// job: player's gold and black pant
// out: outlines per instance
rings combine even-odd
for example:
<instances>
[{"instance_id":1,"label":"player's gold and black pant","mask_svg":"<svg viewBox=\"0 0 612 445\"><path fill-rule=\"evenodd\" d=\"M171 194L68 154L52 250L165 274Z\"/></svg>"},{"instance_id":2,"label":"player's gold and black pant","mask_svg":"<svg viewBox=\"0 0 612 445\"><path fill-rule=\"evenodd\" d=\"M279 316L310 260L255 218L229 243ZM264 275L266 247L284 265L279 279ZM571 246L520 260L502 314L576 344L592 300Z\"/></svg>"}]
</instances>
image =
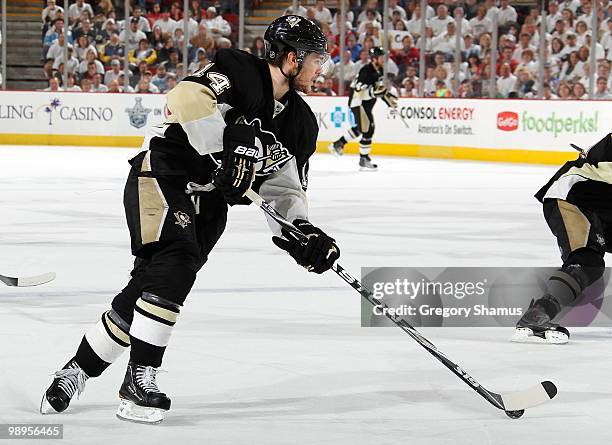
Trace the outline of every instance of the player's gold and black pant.
<instances>
[{"instance_id":1,"label":"player's gold and black pant","mask_svg":"<svg viewBox=\"0 0 612 445\"><path fill-rule=\"evenodd\" d=\"M141 365L159 367L173 327L176 322L181 308L194 283L197 273L208 259L208 255L224 231L227 218L227 205L220 192L214 190L199 196L198 214L190 196L185 193L188 178L186 172L169 160L167 154L154 151L140 152L131 162L132 166L124 191L124 204L131 240L132 253L136 257L130 280L127 285L112 301L111 310L104 313L96 329L88 331L82 341L76 356L77 362L90 377L99 375L125 348L130 347L130 357L132 361ZM206 182L210 178L195 178Z\"/></svg>"},{"instance_id":2,"label":"player's gold and black pant","mask_svg":"<svg viewBox=\"0 0 612 445\"><path fill-rule=\"evenodd\" d=\"M562 199L545 199L543 205L544 216L550 229L557 239L563 262L563 266L550 277L547 285L549 294L555 297L562 308L579 297L582 291L601 277L605 269L604 254L609 251L608 241L612 242L612 211L596 211L578 206Z\"/></svg>"},{"instance_id":3,"label":"player's gold and black pant","mask_svg":"<svg viewBox=\"0 0 612 445\"><path fill-rule=\"evenodd\" d=\"M355 125L348 131L349 140L357 138L361 136L359 143L360 145L360 154L364 155L368 155L371 150L372 140L375 128L375 124L373 114L373 108L376 102L376 98L370 100L362 101L361 106L352 107L350 108L354 119Z\"/></svg>"}]
</instances>

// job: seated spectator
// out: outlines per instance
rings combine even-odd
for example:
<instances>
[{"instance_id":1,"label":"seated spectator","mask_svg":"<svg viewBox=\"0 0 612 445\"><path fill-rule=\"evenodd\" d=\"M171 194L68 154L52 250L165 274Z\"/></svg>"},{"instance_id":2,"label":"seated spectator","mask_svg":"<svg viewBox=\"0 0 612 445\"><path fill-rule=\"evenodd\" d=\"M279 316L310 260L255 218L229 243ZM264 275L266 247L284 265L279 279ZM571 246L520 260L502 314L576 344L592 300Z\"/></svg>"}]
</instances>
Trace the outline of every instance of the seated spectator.
<instances>
[{"instance_id":1,"label":"seated spectator","mask_svg":"<svg viewBox=\"0 0 612 445\"><path fill-rule=\"evenodd\" d=\"M231 33L231 28L228 22L222 17L218 15L215 8L212 6L207 8L206 13L206 18L201 21L205 24L210 35L215 41L222 37L228 37Z\"/></svg>"},{"instance_id":2,"label":"seated spectator","mask_svg":"<svg viewBox=\"0 0 612 445\"><path fill-rule=\"evenodd\" d=\"M152 9L146 16L153 30L154 26L155 28L154 23L162 17L161 9L161 5L157 2L156 1L153 5Z\"/></svg>"},{"instance_id":3,"label":"seated spectator","mask_svg":"<svg viewBox=\"0 0 612 445\"><path fill-rule=\"evenodd\" d=\"M174 42L171 36L167 36L165 40L164 45L157 53L157 62L160 63L168 61L170 57L170 53L178 51L174 46Z\"/></svg>"},{"instance_id":4,"label":"seated spectator","mask_svg":"<svg viewBox=\"0 0 612 445\"><path fill-rule=\"evenodd\" d=\"M466 77L468 79L480 79L482 72L482 66L481 59L477 55L473 54L467 58Z\"/></svg>"},{"instance_id":5,"label":"seated spectator","mask_svg":"<svg viewBox=\"0 0 612 445\"><path fill-rule=\"evenodd\" d=\"M89 44L95 43L96 34L91 25L90 20L83 20L79 27L75 28L73 32L74 39L79 40L80 36L86 36Z\"/></svg>"},{"instance_id":6,"label":"seated spectator","mask_svg":"<svg viewBox=\"0 0 612 445\"><path fill-rule=\"evenodd\" d=\"M123 93L123 91L120 87L118 82L116 79L111 81L110 85L108 85L108 93Z\"/></svg>"},{"instance_id":7,"label":"seated spectator","mask_svg":"<svg viewBox=\"0 0 612 445\"><path fill-rule=\"evenodd\" d=\"M46 58L46 54L51 45L59 38L59 35L64 33L64 23L63 19L59 18L52 22L52 27L46 32L43 42L43 52L44 58ZM72 34L69 30L67 36L67 42L71 44L73 43Z\"/></svg>"},{"instance_id":8,"label":"seated spectator","mask_svg":"<svg viewBox=\"0 0 612 445\"><path fill-rule=\"evenodd\" d=\"M175 51L169 53L169 60L165 62L166 66L166 70L169 72L175 73L176 75L178 65L180 64L180 54L179 52L175 50Z\"/></svg>"},{"instance_id":9,"label":"seated spectator","mask_svg":"<svg viewBox=\"0 0 612 445\"><path fill-rule=\"evenodd\" d=\"M47 52L47 58L57 60L61 56L63 56L66 49L67 48L65 39L65 35L63 33L58 36L57 40L50 46ZM69 48L73 45L68 44Z\"/></svg>"},{"instance_id":10,"label":"seated spectator","mask_svg":"<svg viewBox=\"0 0 612 445\"><path fill-rule=\"evenodd\" d=\"M547 83L543 83L542 95L542 99L547 100L551 100L558 99L558 98L553 92L551 85Z\"/></svg>"},{"instance_id":11,"label":"seated spectator","mask_svg":"<svg viewBox=\"0 0 612 445\"><path fill-rule=\"evenodd\" d=\"M448 9L446 5L440 4L437 8L437 15L431 19L429 23L432 28L435 37L436 37L447 31L447 24L451 22L455 25L454 19L448 15Z\"/></svg>"},{"instance_id":12,"label":"seated spectator","mask_svg":"<svg viewBox=\"0 0 612 445\"><path fill-rule=\"evenodd\" d=\"M586 93L586 89L584 85L580 82L576 82L573 84L572 91L572 99L577 100L579 100L588 99L588 95Z\"/></svg>"},{"instance_id":13,"label":"seated spectator","mask_svg":"<svg viewBox=\"0 0 612 445\"><path fill-rule=\"evenodd\" d=\"M171 19L172 19L177 22L183 18L183 13L181 7L177 1L173 1L170 8L169 14Z\"/></svg>"},{"instance_id":14,"label":"seated spectator","mask_svg":"<svg viewBox=\"0 0 612 445\"><path fill-rule=\"evenodd\" d=\"M499 79L498 77L497 82L497 87L498 97L504 98L508 98L511 92L516 91L517 79L512 73L511 68L509 63L505 62L500 67Z\"/></svg>"},{"instance_id":15,"label":"seated spectator","mask_svg":"<svg viewBox=\"0 0 612 445\"><path fill-rule=\"evenodd\" d=\"M170 73L168 78L167 81L167 88L166 93L173 89L176 85L178 82L177 78L174 74Z\"/></svg>"},{"instance_id":16,"label":"seated spectator","mask_svg":"<svg viewBox=\"0 0 612 445\"><path fill-rule=\"evenodd\" d=\"M98 57L97 56L97 51L94 46L89 43L87 36L82 35L80 38L77 45L74 49L74 55L79 61L83 61L87 59L88 52L92 51L94 54L94 58Z\"/></svg>"},{"instance_id":17,"label":"seated spectator","mask_svg":"<svg viewBox=\"0 0 612 445\"><path fill-rule=\"evenodd\" d=\"M68 16L69 24L74 27L80 19L82 15L83 11L88 11L91 17L93 17L94 13L92 8L89 4L84 2L84 0L76 0L76 2L69 6L68 11Z\"/></svg>"},{"instance_id":18,"label":"seated spectator","mask_svg":"<svg viewBox=\"0 0 612 445\"><path fill-rule=\"evenodd\" d=\"M76 92L81 92L82 90L76 83L76 75L73 73L68 73L67 78L67 84L63 91L67 91Z\"/></svg>"},{"instance_id":19,"label":"seated spectator","mask_svg":"<svg viewBox=\"0 0 612 445\"><path fill-rule=\"evenodd\" d=\"M153 24L153 28L157 27L161 28L162 33L167 34L173 35L175 30L177 26L177 22L170 17L170 13L165 9L161 14L160 18L156 20Z\"/></svg>"},{"instance_id":20,"label":"seated spectator","mask_svg":"<svg viewBox=\"0 0 612 445\"><path fill-rule=\"evenodd\" d=\"M446 32L441 33L436 37L432 41L432 50L435 52L441 52L445 54L447 61L454 57L453 56L456 46L456 40L457 36L456 31L456 26L454 21L449 21L446 26L447 26ZM466 50L462 39L460 39L460 50L462 51Z\"/></svg>"},{"instance_id":21,"label":"seated spectator","mask_svg":"<svg viewBox=\"0 0 612 445\"><path fill-rule=\"evenodd\" d=\"M373 46L381 46L380 33L379 28L375 27L372 23L366 22L365 25L365 32L361 33L359 37L358 42L364 46L366 46L365 42L369 39L371 39L373 43Z\"/></svg>"},{"instance_id":22,"label":"seated spectator","mask_svg":"<svg viewBox=\"0 0 612 445\"><path fill-rule=\"evenodd\" d=\"M125 54L125 48L122 42L121 42L117 33L112 33L110 40L103 48L100 57L101 61L107 65L116 60L123 62Z\"/></svg>"},{"instance_id":23,"label":"seated spectator","mask_svg":"<svg viewBox=\"0 0 612 445\"><path fill-rule=\"evenodd\" d=\"M91 80L90 92L99 93L103 93L108 92L108 87L103 84L102 81L102 76L100 73L96 73Z\"/></svg>"},{"instance_id":24,"label":"seated spectator","mask_svg":"<svg viewBox=\"0 0 612 445\"><path fill-rule=\"evenodd\" d=\"M50 77L48 81L48 87L43 90L43 91L50 92L56 92L63 91L63 90L60 86L60 81L55 77Z\"/></svg>"},{"instance_id":25,"label":"seated spectator","mask_svg":"<svg viewBox=\"0 0 612 445\"><path fill-rule=\"evenodd\" d=\"M198 34L199 25L197 21L193 19L191 11L187 11L187 19L188 17L187 23L189 36L188 34L188 41L193 37ZM181 29L184 33L184 20L183 18L177 21L177 25L176 29Z\"/></svg>"},{"instance_id":26,"label":"seated spectator","mask_svg":"<svg viewBox=\"0 0 612 445\"><path fill-rule=\"evenodd\" d=\"M264 40L261 36L257 36L254 40L252 45L250 49L251 54L252 54L259 58L264 59L265 57L265 44Z\"/></svg>"},{"instance_id":27,"label":"seated spectator","mask_svg":"<svg viewBox=\"0 0 612 445\"><path fill-rule=\"evenodd\" d=\"M421 13L420 4L417 4L412 15L410 19L407 23L408 30L415 39L420 36L421 32ZM426 27L429 26L429 20L426 19Z\"/></svg>"},{"instance_id":28,"label":"seated spectator","mask_svg":"<svg viewBox=\"0 0 612 445\"><path fill-rule=\"evenodd\" d=\"M436 83L436 89L434 95L434 97L438 97L443 98L452 97L452 93L451 92L447 87L446 82L443 80L437 80Z\"/></svg>"},{"instance_id":29,"label":"seated spectator","mask_svg":"<svg viewBox=\"0 0 612 445\"><path fill-rule=\"evenodd\" d=\"M112 3L112 0L98 0L96 8L95 13L100 13L107 17L112 13L114 12L114 7Z\"/></svg>"},{"instance_id":30,"label":"seated spectator","mask_svg":"<svg viewBox=\"0 0 612 445\"><path fill-rule=\"evenodd\" d=\"M207 27L204 21L200 23L198 30L198 34L191 39L191 44L193 48L203 48L207 53L209 55L213 53L215 46L215 41L208 33Z\"/></svg>"},{"instance_id":31,"label":"seated spectator","mask_svg":"<svg viewBox=\"0 0 612 445\"><path fill-rule=\"evenodd\" d=\"M121 62L116 59L111 62L111 69L104 73L104 84L110 88L112 81L117 80L120 75L125 73L121 69Z\"/></svg>"},{"instance_id":32,"label":"seated spectator","mask_svg":"<svg viewBox=\"0 0 612 445\"><path fill-rule=\"evenodd\" d=\"M80 62L73 55L73 47L69 46L67 49L67 56L68 62L65 61L65 57L63 53L56 59L54 61L53 65L53 69L58 69L61 62L65 65L65 69L68 74L74 74L78 73L78 69Z\"/></svg>"},{"instance_id":33,"label":"seated spectator","mask_svg":"<svg viewBox=\"0 0 612 445\"><path fill-rule=\"evenodd\" d=\"M159 51L164 45L166 37L162 32L160 27L154 27L152 32L148 38L149 44L155 51Z\"/></svg>"},{"instance_id":34,"label":"seated spectator","mask_svg":"<svg viewBox=\"0 0 612 445\"><path fill-rule=\"evenodd\" d=\"M129 54L129 52L138 48L140 40L147 39L147 37L144 32L140 31L138 28L139 19L133 18L130 22L130 31L127 35L127 44L125 45L125 49ZM122 30L119 36L119 40L122 42L126 42L126 30Z\"/></svg>"},{"instance_id":35,"label":"seated spectator","mask_svg":"<svg viewBox=\"0 0 612 445\"><path fill-rule=\"evenodd\" d=\"M598 100L607 100L612 99L612 94L609 93L607 82L608 84L608 79L604 77L598 77L596 84L596 90L593 99Z\"/></svg>"},{"instance_id":36,"label":"seated spectator","mask_svg":"<svg viewBox=\"0 0 612 445\"><path fill-rule=\"evenodd\" d=\"M96 59L94 50L89 50L86 57L84 61L80 62L78 70L79 74L81 75L86 72L89 73L90 67L93 63L94 68L94 72L103 75L105 71L104 67L100 61ZM94 80L90 74L90 80Z\"/></svg>"},{"instance_id":37,"label":"seated spectator","mask_svg":"<svg viewBox=\"0 0 612 445\"><path fill-rule=\"evenodd\" d=\"M314 11L315 18L318 22L323 23L332 24L332 16L330 11L325 5L325 0L316 0L315 7L315 13Z\"/></svg>"},{"instance_id":38,"label":"seated spectator","mask_svg":"<svg viewBox=\"0 0 612 445\"><path fill-rule=\"evenodd\" d=\"M464 49L465 47L464 56L465 61L471 55L475 55L480 58L480 54L481 48L480 46L473 43L473 38L472 34L468 32L464 36Z\"/></svg>"},{"instance_id":39,"label":"seated spectator","mask_svg":"<svg viewBox=\"0 0 612 445\"><path fill-rule=\"evenodd\" d=\"M61 7L56 5L56 0L47 0L47 5L42 11L42 24L50 23L57 19L59 15L63 16L64 9Z\"/></svg>"},{"instance_id":40,"label":"seated spectator","mask_svg":"<svg viewBox=\"0 0 612 445\"><path fill-rule=\"evenodd\" d=\"M301 0L297 0L296 3L296 7L294 12L293 7L293 5L290 5L284 10L283 15L298 15L305 18L306 16L307 11L305 7L301 5Z\"/></svg>"},{"instance_id":41,"label":"seated spectator","mask_svg":"<svg viewBox=\"0 0 612 445\"><path fill-rule=\"evenodd\" d=\"M134 19L137 19L137 29L147 34L151 32L151 24L147 18L143 16L143 11L141 6L135 5L132 10L132 14L129 18L129 22ZM125 29L125 24L123 20L118 22L119 29Z\"/></svg>"},{"instance_id":42,"label":"seated spectator","mask_svg":"<svg viewBox=\"0 0 612 445\"><path fill-rule=\"evenodd\" d=\"M418 97L418 93L415 82L409 78L407 77L403 79L401 88L400 89L400 97Z\"/></svg>"},{"instance_id":43,"label":"seated spectator","mask_svg":"<svg viewBox=\"0 0 612 445\"><path fill-rule=\"evenodd\" d=\"M419 49L413 46L411 37L407 35L403 37L402 42L402 48L397 50L392 50L390 56L396 63L400 68L407 66L417 66L419 62L420 53Z\"/></svg>"},{"instance_id":44,"label":"seated spectator","mask_svg":"<svg viewBox=\"0 0 612 445\"><path fill-rule=\"evenodd\" d=\"M96 36L96 41L98 45L104 45L107 41L111 39L111 35L114 33L119 33L118 28L114 19L110 18L106 19L98 36Z\"/></svg>"},{"instance_id":45,"label":"seated spectator","mask_svg":"<svg viewBox=\"0 0 612 445\"><path fill-rule=\"evenodd\" d=\"M155 50L149 46L149 43L147 39L141 39L138 49L129 52L128 57L129 62L134 65L138 65L141 61L145 61L147 65L151 65L155 63L157 59L157 54Z\"/></svg>"},{"instance_id":46,"label":"seated spectator","mask_svg":"<svg viewBox=\"0 0 612 445\"><path fill-rule=\"evenodd\" d=\"M136 92L144 92L155 93L155 94L159 93L159 91L157 87L151 83L152 75L150 72L147 72L143 78L139 83L137 89L136 87ZM146 90L144 91L142 90L142 86L146 86Z\"/></svg>"},{"instance_id":47,"label":"seated spectator","mask_svg":"<svg viewBox=\"0 0 612 445\"><path fill-rule=\"evenodd\" d=\"M81 91L86 93L91 92L91 82L90 80L86 78L82 78L80 84Z\"/></svg>"},{"instance_id":48,"label":"seated spectator","mask_svg":"<svg viewBox=\"0 0 612 445\"><path fill-rule=\"evenodd\" d=\"M157 87L160 93L166 93L168 85L167 84L167 80L169 76L166 69L166 63L161 63L158 67L155 75L150 82Z\"/></svg>"},{"instance_id":49,"label":"seated spectator","mask_svg":"<svg viewBox=\"0 0 612 445\"><path fill-rule=\"evenodd\" d=\"M535 81L533 77L529 71L525 68L521 68L516 71L517 75L517 79L516 84L514 90L519 98L523 98L526 96L531 95L535 93L534 89Z\"/></svg>"},{"instance_id":50,"label":"seated spectator","mask_svg":"<svg viewBox=\"0 0 612 445\"><path fill-rule=\"evenodd\" d=\"M459 24L461 24L461 34L463 38L466 34L470 33L470 26L468 21L465 17L464 8L459 6L453 10L453 15L457 29L459 30Z\"/></svg>"},{"instance_id":51,"label":"seated spectator","mask_svg":"<svg viewBox=\"0 0 612 445\"><path fill-rule=\"evenodd\" d=\"M126 77L124 73L122 72L117 79L119 87L120 88L122 92L129 93L134 93L134 88L133 88L125 81Z\"/></svg>"},{"instance_id":52,"label":"seated spectator","mask_svg":"<svg viewBox=\"0 0 612 445\"><path fill-rule=\"evenodd\" d=\"M517 65L516 69L525 68L529 71L532 76L537 76L538 70L538 63L534 59L534 52L530 49L525 49L522 53L521 62Z\"/></svg>"},{"instance_id":53,"label":"seated spectator","mask_svg":"<svg viewBox=\"0 0 612 445\"><path fill-rule=\"evenodd\" d=\"M583 66L583 62L580 61L578 57L578 53L574 51L569 54L568 61L564 62L559 74L559 80L570 80L583 77L584 75Z\"/></svg>"},{"instance_id":54,"label":"seated spectator","mask_svg":"<svg viewBox=\"0 0 612 445\"><path fill-rule=\"evenodd\" d=\"M382 26L381 22L376 18L379 17L377 10L366 10L366 16L365 20L361 21L357 29L357 34L360 35L365 32L366 32L366 28L370 25L374 28L376 28L376 32L379 32L381 30Z\"/></svg>"},{"instance_id":55,"label":"seated spectator","mask_svg":"<svg viewBox=\"0 0 612 445\"><path fill-rule=\"evenodd\" d=\"M344 52L343 62L338 61L334 66L334 77L337 77L339 80L341 65L344 72L343 79L342 79L345 83L347 85L352 81L357 74L355 70L355 64L351 58L351 52L348 50Z\"/></svg>"},{"instance_id":56,"label":"seated spectator","mask_svg":"<svg viewBox=\"0 0 612 445\"><path fill-rule=\"evenodd\" d=\"M460 84L457 95L455 96L462 98L473 98L478 97L478 94L475 92L474 87L474 83L469 80L465 79L460 83Z\"/></svg>"},{"instance_id":57,"label":"seated spectator","mask_svg":"<svg viewBox=\"0 0 612 445\"><path fill-rule=\"evenodd\" d=\"M490 19L486 15L486 9L484 6L480 5L477 10L476 17L472 18L469 22L469 32L478 40L482 34L487 33L491 33L493 29L493 25Z\"/></svg>"},{"instance_id":58,"label":"seated spectator","mask_svg":"<svg viewBox=\"0 0 612 445\"><path fill-rule=\"evenodd\" d=\"M205 50L199 47L196 52L196 60L188 66L188 75L192 74L198 71L206 66L209 62Z\"/></svg>"},{"instance_id":59,"label":"seated spectator","mask_svg":"<svg viewBox=\"0 0 612 445\"><path fill-rule=\"evenodd\" d=\"M368 12L371 10L375 12L375 20L382 24L382 15L378 11L378 0L366 0L368 2L362 3L363 7L360 13L357 17L356 23L358 28L361 24L361 23L367 20Z\"/></svg>"}]
</instances>

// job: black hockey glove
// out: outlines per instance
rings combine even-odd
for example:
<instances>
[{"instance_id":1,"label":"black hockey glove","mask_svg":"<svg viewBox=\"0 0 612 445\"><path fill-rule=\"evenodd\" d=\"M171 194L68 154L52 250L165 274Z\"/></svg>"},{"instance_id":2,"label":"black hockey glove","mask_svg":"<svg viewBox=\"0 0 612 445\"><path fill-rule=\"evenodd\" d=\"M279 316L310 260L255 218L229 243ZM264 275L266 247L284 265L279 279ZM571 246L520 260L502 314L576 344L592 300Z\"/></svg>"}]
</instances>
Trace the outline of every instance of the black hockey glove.
<instances>
[{"instance_id":1,"label":"black hockey glove","mask_svg":"<svg viewBox=\"0 0 612 445\"><path fill-rule=\"evenodd\" d=\"M311 272L320 274L330 269L335 261L339 258L340 252L335 240L327 235L320 229L314 226L308 221L300 219L296 219L292 223L308 237L308 241L305 245L299 241L285 229L282 229L283 238L274 236L272 239L275 245L289 253L295 260L300 265L306 268Z\"/></svg>"},{"instance_id":2,"label":"black hockey glove","mask_svg":"<svg viewBox=\"0 0 612 445\"><path fill-rule=\"evenodd\" d=\"M223 194L226 201L230 204L235 204L240 201L246 192L251 186L255 178L255 164L257 160L258 149L255 145L255 128L249 125L233 125L225 128L223 136L223 148L221 166L213 172L212 181L215 187Z\"/></svg>"},{"instance_id":3,"label":"black hockey glove","mask_svg":"<svg viewBox=\"0 0 612 445\"><path fill-rule=\"evenodd\" d=\"M385 102L387 106L391 108L396 109L398 105L398 97L394 94L388 91L381 97L381 100Z\"/></svg>"}]
</instances>

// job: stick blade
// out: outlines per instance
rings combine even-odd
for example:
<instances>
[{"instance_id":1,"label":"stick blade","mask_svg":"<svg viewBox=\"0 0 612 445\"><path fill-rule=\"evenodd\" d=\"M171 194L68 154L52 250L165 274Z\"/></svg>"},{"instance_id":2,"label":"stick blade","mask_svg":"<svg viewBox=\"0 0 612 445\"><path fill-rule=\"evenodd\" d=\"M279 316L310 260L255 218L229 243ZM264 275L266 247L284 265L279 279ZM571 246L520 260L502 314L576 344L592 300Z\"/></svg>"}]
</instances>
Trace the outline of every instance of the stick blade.
<instances>
[{"instance_id":1,"label":"stick blade","mask_svg":"<svg viewBox=\"0 0 612 445\"><path fill-rule=\"evenodd\" d=\"M26 277L21 277L17 278L0 275L0 281L9 286L25 287L36 286L44 284L50 282L56 278L56 274L53 272L43 274L34 276Z\"/></svg>"},{"instance_id":2,"label":"stick blade","mask_svg":"<svg viewBox=\"0 0 612 445\"><path fill-rule=\"evenodd\" d=\"M505 410L510 411L522 410L539 405L548 401L555 397L557 393L557 389L553 382L545 381L525 390L500 394Z\"/></svg>"}]
</instances>

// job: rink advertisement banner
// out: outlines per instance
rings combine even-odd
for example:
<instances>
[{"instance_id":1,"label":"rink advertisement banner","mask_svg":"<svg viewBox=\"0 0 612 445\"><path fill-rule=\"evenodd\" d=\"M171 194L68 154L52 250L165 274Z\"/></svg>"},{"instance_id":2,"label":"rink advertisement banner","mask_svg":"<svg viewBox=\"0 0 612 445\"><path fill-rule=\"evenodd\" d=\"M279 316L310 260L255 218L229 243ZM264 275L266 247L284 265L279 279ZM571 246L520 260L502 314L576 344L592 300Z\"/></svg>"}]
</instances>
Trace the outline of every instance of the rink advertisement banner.
<instances>
[{"instance_id":1,"label":"rink advertisement banner","mask_svg":"<svg viewBox=\"0 0 612 445\"><path fill-rule=\"evenodd\" d=\"M438 98L416 99L400 99L398 108L394 110L388 108L379 100L375 106L374 111L375 122L374 151L382 154L527 162L547 162L556 163L572 157L576 152L569 146L570 142L587 149L612 130L612 101L568 101L444 99ZM323 141L332 141L341 136L354 121L346 98L328 98L310 97L309 101L318 119L320 128L319 139Z\"/></svg>"},{"instance_id":2,"label":"rink advertisement banner","mask_svg":"<svg viewBox=\"0 0 612 445\"><path fill-rule=\"evenodd\" d=\"M400 100L397 110L388 109L380 100L374 107L375 128L373 154L521 162L545 162L557 164L576 156L569 143L588 148L612 130L612 101L561 101L416 98ZM91 145L137 146L141 144L146 126L159 124L164 121L165 96L153 94L14 92L0 92L0 143L10 144ZM341 136L354 122L346 97L328 97L310 96L305 98L312 109L320 126L318 148L327 152L327 144ZM347 147L347 152L356 152L356 143Z\"/></svg>"},{"instance_id":3,"label":"rink advertisement banner","mask_svg":"<svg viewBox=\"0 0 612 445\"><path fill-rule=\"evenodd\" d=\"M373 297L379 304L373 306L364 299L361 308L361 325L366 327L393 326L385 314L399 317L416 327L431 326L442 327L488 327L497 326L514 327L529 306L532 299L537 299L546 293L548 279L557 269L551 268L387 268L362 268L362 284L373 293ZM612 289L610 269L606 269L603 277L584 290L581 296L559 314L553 321L564 326L589 326L612 327Z\"/></svg>"},{"instance_id":4,"label":"rink advertisement banner","mask_svg":"<svg viewBox=\"0 0 612 445\"><path fill-rule=\"evenodd\" d=\"M0 96L0 134L3 143L11 143L8 134L22 143L19 135L29 136L34 143L44 143L45 138L51 142L56 141L62 145L61 137L68 139L63 143L72 146L70 136L80 136L75 145L134 145L129 142L141 143L146 126L162 123L164 119L165 96L159 95L63 93L39 92L34 93L16 92L2 92Z\"/></svg>"}]
</instances>

